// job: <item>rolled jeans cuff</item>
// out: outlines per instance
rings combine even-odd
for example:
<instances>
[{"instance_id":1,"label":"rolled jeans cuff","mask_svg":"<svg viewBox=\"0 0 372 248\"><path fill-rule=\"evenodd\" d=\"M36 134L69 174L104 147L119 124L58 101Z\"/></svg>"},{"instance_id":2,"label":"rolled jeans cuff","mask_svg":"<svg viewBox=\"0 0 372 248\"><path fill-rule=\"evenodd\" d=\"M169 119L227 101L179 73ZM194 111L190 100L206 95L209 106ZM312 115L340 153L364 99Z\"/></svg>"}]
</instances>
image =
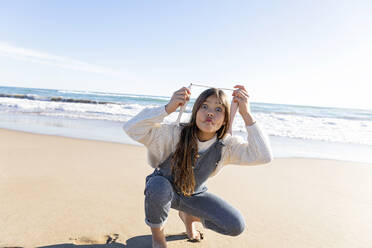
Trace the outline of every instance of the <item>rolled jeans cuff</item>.
<instances>
[{"instance_id":1,"label":"rolled jeans cuff","mask_svg":"<svg viewBox=\"0 0 372 248\"><path fill-rule=\"evenodd\" d=\"M147 220L147 218L145 218L145 223L152 228L157 228L162 227L165 223L166 221L159 223L152 223Z\"/></svg>"}]
</instances>

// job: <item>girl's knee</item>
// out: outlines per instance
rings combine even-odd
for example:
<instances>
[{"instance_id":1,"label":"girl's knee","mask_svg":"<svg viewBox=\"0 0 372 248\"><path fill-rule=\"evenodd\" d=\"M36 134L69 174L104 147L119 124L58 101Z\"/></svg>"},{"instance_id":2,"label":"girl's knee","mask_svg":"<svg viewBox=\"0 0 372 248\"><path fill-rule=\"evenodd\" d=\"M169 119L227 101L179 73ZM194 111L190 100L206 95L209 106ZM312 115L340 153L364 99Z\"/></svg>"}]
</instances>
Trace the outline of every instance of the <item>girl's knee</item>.
<instances>
[{"instance_id":1,"label":"girl's knee","mask_svg":"<svg viewBox=\"0 0 372 248\"><path fill-rule=\"evenodd\" d=\"M244 231L245 227L245 223L244 218L240 215L225 215L223 219L221 219L216 222L214 222L210 220L202 219L202 223L205 228L211 229L221 234L231 236L237 236L241 234Z\"/></svg>"},{"instance_id":2,"label":"girl's knee","mask_svg":"<svg viewBox=\"0 0 372 248\"><path fill-rule=\"evenodd\" d=\"M238 216L234 216L234 217L230 222L230 224L228 228L227 235L233 236L237 236L241 234L244 230L246 225L244 220L243 216L239 215Z\"/></svg>"},{"instance_id":3,"label":"girl's knee","mask_svg":"<svg viewBox=\"0 0 372 248\"><path fill-rule=\"evenodd\" d=\"M244 220L239 220L241 221L238 221L230 228L229 233L230 236L237 236L241 234L244 230L245 228L245 224Z\"/></svg>"},{"instance_id":4,"label":"girl's knee","mask_svg":"<svg viewBox=\"0 0 372 248\"><path fill-rule=\"evenodd\" d=\"M165 177L159 176L153 176L155 177L150 178L146 186L145 192L146 198L151 199L153 199L160 202L167 202L172 199L173 195L173 189L171 184Z\"/></svg>"}]
</instances>

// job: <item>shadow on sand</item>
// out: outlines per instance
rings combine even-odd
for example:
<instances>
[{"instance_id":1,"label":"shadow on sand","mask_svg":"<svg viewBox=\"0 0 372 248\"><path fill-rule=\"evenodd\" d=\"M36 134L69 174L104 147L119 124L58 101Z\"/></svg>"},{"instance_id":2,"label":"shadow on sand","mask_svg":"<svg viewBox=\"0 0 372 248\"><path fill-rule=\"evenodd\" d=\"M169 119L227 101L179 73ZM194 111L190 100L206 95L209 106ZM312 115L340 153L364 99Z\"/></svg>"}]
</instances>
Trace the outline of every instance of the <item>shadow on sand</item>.
<instances>
[{"instance_id":1,"label":"shadow on sand","mask_svg":"<svg viewBox=\"0 0 372 248\"><path fill-rule=\"evenodd\" d=\"M118 243L114 241L110 240L108 240L106 244L75 244L69 243L52 245L36 247L39 248L151 248L152 246L152 236L150 235L142 235L140 236L133 237L127 240L126 239L126 244ZM168 242L180 240L187 239L187 235L183 233L181 234L167 235L166 239L167 241ZM21 247L11 246L8 246L4 247L0 247L1 248L23 248Z\"/></svg>"}]
</instances>

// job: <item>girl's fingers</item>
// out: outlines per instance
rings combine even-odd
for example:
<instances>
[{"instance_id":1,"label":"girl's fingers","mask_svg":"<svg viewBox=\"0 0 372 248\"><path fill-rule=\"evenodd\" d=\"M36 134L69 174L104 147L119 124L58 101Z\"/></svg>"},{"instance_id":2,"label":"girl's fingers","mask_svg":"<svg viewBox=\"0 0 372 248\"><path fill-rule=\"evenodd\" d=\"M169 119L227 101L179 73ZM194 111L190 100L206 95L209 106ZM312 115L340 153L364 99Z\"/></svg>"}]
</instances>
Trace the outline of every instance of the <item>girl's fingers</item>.
<instances>
[{"instance_id":1,"label":"girl's fingers","mask_svg":"<svg viewBox=\"0 0 372 248\"><path fill-rule=\"evenodd\" d=\"M246 90L244 86L242 85L235 85L234 88L239 88L233 91L235 92L236 91L245 91L246 93Z\"/></svg>"},{"instance_id":2,"label":"girl's fingers","mask_svg":"<svg viewBox=\"0 0 372 248\"><path fill-rule=\"evenodd\" d=\"M178 95L174 97L173 96L172 101L178 101L176 102L184 101L186 102L190 100L190 97L183 95Z\"/></svg>"},{"instance_id":3,"label":"girl's fingers","mask_svg":"<svg viewBox=\"0 0 372 248\"><path fill-rule=\"evenodd\" d=\"M191 94L190 90L186 88L185 89L183 88L179 90L174 93L174 94L179 95L187 95L189 97Z\"/></svg>"},{"instance_id":4,"label":"girl's fingers","mask_svg":"<svg viewBox=\"0 0 372 248\"><path fill-rule=\"evenodd\" d=\"M245 98L249 98L249 96L247 92L245 91L240 90L236 90L233 92L233 96L236 96Z\"/></svg>"},{"instance_id":5,"label":"girl's fingers","mask_svg":"<svg viewBox=\"0 0 372 248\"><path fill-rule=\"evenodd\" d=\"M174 92L168 104L167 104L170 110L170 112L174 112L179 106L184 106L190 98L191 93L189 89L185 87L182 88Z\"/></svg>"},{"instance_id":6,"label":"girl's fingers","mask_svg":"<svg viewBox=\"0 0 372 248\"><path fill-rule=\"evenodd\" d=\"M188 94L191 94L191 92L189 88L185 87L184 87L182 88L181 89L181 90L185 90Z\"/></svg>"},{"instance_id":7,"label":"girl's fingers","mask_svg":"<svg viewBox=\"0 0 372 248\"><path fill-rule=\"evenodd\" d=\"M240 97L236 96L234 96L233 101L236 102L240 103L242 100Z\"/></svg>"},{"instance_id":8,"label":"girl's fingers","mask_svg":"<svg viewBox=\"0 0 372 248\"><path fill-rule=\"evenodd\" d=\"M179 97L175 98L176 102L181 103L186 103L188 101L187 98L183 97Z\"/></svg>"},{"instance_id":9,"label":"girl's fingers","mask_svg":"<svg viewBox=\"0 0 372 248\"><path fill-rule=\"evenodd\" d=\"M174 98L178 97L180 96L188 98L190 97L190 94L187 93L187 91L181 89L181 90L174 92L173 96L171 97Z\"/></svg>"},{"instance_id":10,"label":"girl's fingers","mask_svg":"<svg viewBox=\"0 0 372 248\"><path fill-rule=\"evenodd\" d=\"M249 98L248 92L244 91L240 91L241 94L248 98Z\"/></svg>"},{"instance_id":11,"label":"girl's fingers","mask_svg":"<svg viewBox=\"0 0 372 248\"><path fill-rule=\"evenodd\" d=\"M183 98L177 98L174 100L178 103L182 103L187 101Z\"/></svg>"},{"instance_id":12,"label":"girl's fingers","mask_svg":"<svg viewBox=\"0 0 372 248\"><path fill-rule=\"evenodd\" d=\"M180 94L175 96L177 97L175 98L184 100L188 101L190 98L190 96L189 95Z\"/></svg>"},{"instance_id":13,"label":"girl's fingers","mask_svg":"<svg viewBox=\"0 0 372 248\"><path fill-rule=\"evenodd\" d=\"M186 93L188 92L182 91L181 92L177 92L174 94L179 95L183 95L190 96L191 94Z\"/></svg>"},{"instance_id":14,"label":"girl's fingers","mask_svg":"<svg viewBox=\"0 0 372 248\"><path fill-rule=\"evenodd\" d=\"M183 87L177 91L175 92L188 92L186 93L191 94L190 88L189 90L187 87Z\"/></svg>"},{"instance_id":15,"label":"girl's fingers","mask_svg":"<svg viewBox=\"0 0 372 248\"><path fill-rule=\"evenodd\" d=\"M237 88L245 90L245 87L242 85L235 85L234 88Z\"/></svg>"}]
</instances>

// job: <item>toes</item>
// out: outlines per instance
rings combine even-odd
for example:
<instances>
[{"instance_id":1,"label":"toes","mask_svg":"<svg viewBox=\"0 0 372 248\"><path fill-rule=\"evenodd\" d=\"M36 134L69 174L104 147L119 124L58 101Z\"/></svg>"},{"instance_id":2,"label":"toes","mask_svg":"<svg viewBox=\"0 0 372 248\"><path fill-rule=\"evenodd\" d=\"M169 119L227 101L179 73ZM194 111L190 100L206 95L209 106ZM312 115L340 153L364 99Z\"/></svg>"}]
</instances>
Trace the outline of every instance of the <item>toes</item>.
<instances>
[{"instance_id":1,"label":"toes","mask_svg":"<svg viewBox=\"0 0 372 248\"><path fill-rule=\"evenodd\" d=\"M204 235L201 231L197 231L199 232L200 240L204 239Z\"/></svg>"},{"instance_id":2,"label":"toes","mask_svg":"<svg viewBox=\"0 0 372 248\"><path fill-rule=\"evenodd\" d=\"M189 242L194 242L192 243L198 242L202 242L200 241L204 239L204 235L201 231L197 230L198 234L196 238L191 238L193 239L189 238L188 241Z\"/></svg>"}]
</instances>

